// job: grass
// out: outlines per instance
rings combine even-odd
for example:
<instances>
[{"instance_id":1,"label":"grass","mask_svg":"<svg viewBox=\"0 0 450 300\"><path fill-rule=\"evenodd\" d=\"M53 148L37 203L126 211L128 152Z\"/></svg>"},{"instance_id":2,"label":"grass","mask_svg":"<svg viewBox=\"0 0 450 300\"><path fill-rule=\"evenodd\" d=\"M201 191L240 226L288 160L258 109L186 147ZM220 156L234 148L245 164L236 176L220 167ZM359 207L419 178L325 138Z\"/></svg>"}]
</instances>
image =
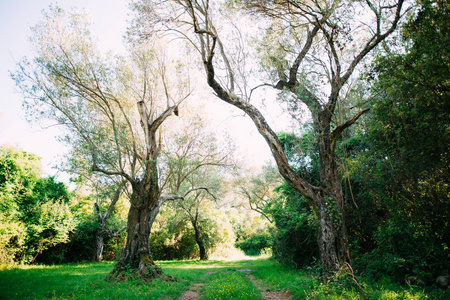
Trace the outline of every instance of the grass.
<instances>
[{"instance_id":1,"label":"grass","mask_svg":"<svg viewBox=\"0 0 450 300\"><path fill-rule=\"evenodd\" d=\"M216 273L211 276L208 281L203 290L205 299L243 299L241 300L261 299L261 293L248 278L246 278L244 274L236 272L229 272L225 273Z\"/></svg>"},{"instance_id":2,"label":"grass","mask_svg":"<svg viewBox=\"0 0 450 300\"><path fill-rule=\"evenodd\" d=\"M133 281L118 283L104 281L103 278L109 273L113 266L113 262L103 263L70 264L57 266L25 266L9 268L5 268L0 271L0 299L134 299L177 299L194 284L201 283L200 291L203 299L261 299L261 293L247 277L245 272L234 272L240 269L250 269L252 275L270 290L276 291L285 289L290 291L293 299L405 299L409 300L430 299L450 299L448 291L437 290L426 292L417 288L397 285L387 280L374 283L362 282L367 293L365 295L353 287L345 285L345 281L337 281L331 284L325 285L318 282L314 273L302 271L296 271L282 266L267 258L252 260L230 261L193 261L157 262L166 273L182 280L174 282L166 282L155 280L149 284Z\"/></svg>"}]
</instances>

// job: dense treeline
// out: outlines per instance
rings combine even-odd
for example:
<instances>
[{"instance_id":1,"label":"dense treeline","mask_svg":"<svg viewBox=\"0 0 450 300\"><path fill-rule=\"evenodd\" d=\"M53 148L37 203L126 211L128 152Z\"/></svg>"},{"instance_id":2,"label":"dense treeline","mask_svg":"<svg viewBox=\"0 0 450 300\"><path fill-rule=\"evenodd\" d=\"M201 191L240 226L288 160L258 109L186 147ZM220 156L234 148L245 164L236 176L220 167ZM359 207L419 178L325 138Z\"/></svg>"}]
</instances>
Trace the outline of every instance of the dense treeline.
<instances>
[{"instance_id":1,"label":"dense treeline","mask_svg":"<svg viewBox=\"0 0 450 300\"><path fill-rule=\"evenodd\" d=\"M450 239L448 221L450 213L449 190L449 157L450 133L449 128L450 94L450 6L446 1L425 2L416 17L406 24L402 32L402 41L406 53L398 54L393 51L379 58L369 75L375 77L371 89L375 108L367 120L368 126L364 134L355 132L353 149L349 149L351 170L350 180L359 209L352 209L355 245L360 254L359 262L371 275L384 274L400 277L414 275L429 282L448 272L450 265L448 260Z\"/></svg>"},{"instance_id":2,"label":"dense treeline","mask_svg":"<svg viewBox=\"0 0 450 300\"><path fill-rule=\"evenodd\" d=\"M73 231L76 225L75 219L69 207L70 196L64 184L55 182L53 177L41 178L39 158L34 155L12 148L1 146L0 151L0 238L0 259L2 263L15 261L26 262L33 262L37 256L50 247L69 241L69 233Z\"/></svg>"},{"instance_id":3,"label":"dense treeline","mask_svg":"<svg viewBox=\"0 0 450 300\"><path fill-rule=\"evenodd\" d=\"M9 146L1 146L0 154L0 263L45 263L49 264L73 262L93 261L97 260L97 244L96 240L99 230L105 230L104 243L101 257L105 260L116 260L123 250L126 234L122 229L126 226L126 211L130 208L125 194L115 204L103 229L99 221L97 207L105 213L111 202L106 187L97 186L94 188L81 178L76 181L77 187L70 193L64 183L56 182L53 177L43 178L40 171L40 160L37 156ZM151 236L151 245L155 258L159 260L188 259L198 258L200 254L197 238L189 215L180 211L179 204L175 202L164 207L161 213L155 221L155 226ZM198 214L198 229L207 255L217 250L223 255L230 254L235 237L228 213L218 209L215 202L205 199L195 207Z\"/></svg>"}]
</instances>

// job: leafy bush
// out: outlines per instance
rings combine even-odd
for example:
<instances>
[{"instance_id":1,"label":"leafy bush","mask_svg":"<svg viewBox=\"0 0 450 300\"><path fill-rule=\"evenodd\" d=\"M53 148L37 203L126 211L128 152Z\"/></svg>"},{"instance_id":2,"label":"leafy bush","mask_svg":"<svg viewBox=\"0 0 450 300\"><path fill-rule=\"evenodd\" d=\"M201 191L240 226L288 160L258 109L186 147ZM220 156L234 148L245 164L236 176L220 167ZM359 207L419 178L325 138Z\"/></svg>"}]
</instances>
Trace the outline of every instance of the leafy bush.
<instances>
[{"instance_id":1,"label":"leafy bush","mask_svg":"<svg viewBox=\"0 0 450 300\"><path fill-rule=\"evenodd\" d=\"M315 214L305 199L300 194L285 183L277 189L282 195L276 202L273 207L273 215L277 232L275 236L273 248L273 255L279 261L288 264L293 264L297 269L308 265L314 262L318 257L318 251L316 238L317 234L317 222Z\"/></svg>"},{"instance_id":2,"label":"leafy bush","mask_svg":"<svg viewBox=\"0 0 450 300\"><path fill-rule=\"evenodd\" d=\"M153 259L158 260L174 260L191 259L199 256L197 244L195 243L194 232L191 230L186 230L176 235L173 235L167 232L161 231L156 232L151 234L150 242L150 246L153 257Z\"/></svg>"},{"instance_id":3,"label":"leafy bush","mask_svg":"<svg viewBox=\"0 0 450 300\"><path fill-rule=\"evenodd\" d=\"M251 234L249 238L239 241L235 243L236 248L241 249L246 255L255 256L260 255L263 250L271 248L273 243L273 236L267 231Z\"/></svg>"},{"instance_id":4,"label":"leafy bush","mask_svg":"<svg viewBox=\"0 0 450 300\"><path fill-rule=\"evenodd\" d=\"M34 255L33 259L43 251L53 246L60 244L66 244L69 240L69 233L75 229L77 223L74 219L68 205L57 201L49 201L37 207L35 216L28 225L27 232L27 238L26 242L27 246L27 256L31 258Z\"/></svg>"},{"instance_id":5,"label":"leafy bush","mask_svg":"<svg viewBox=\"0 0 450 300\"><path fill-rule=\"evenodd\" d=\"M37 257L37 262L48 264L60 263L75 262L92 261L95 254L95 233L98 227L98 222L94 221L88 219L79 223L70 237L70 242L66 244L60 244L45 251Z\"/></svg>"},{"instance_id":6,"label":"leafy bush","mask_svg":"<svg viewBox=\"0 0 450 300\"><path fill-rule=\"evenodd\" d=\"M32 262L37 256L50 247L68 242L70 233L75 229L77 222L69 207L70 196L65 185L57 182L53 177L40 178L40 159L36 156L14 148L2 146L0 150L0 246L0 262Z\"/></svg>"},{"instance_id":7,"label":"leafy bush","mask_svg":"<svg viewBox=\"0 0 450 300\"><path fill-rule=\"evenodd\" d=\"M0 263L10 264L14 263L22 250L24 246L26 237L26 228L24 224L20 222L11 220L10 222L0 222ZM0 213L0 220L6 220L8 219L4 213Z\"/></svg>"}]
</instances>

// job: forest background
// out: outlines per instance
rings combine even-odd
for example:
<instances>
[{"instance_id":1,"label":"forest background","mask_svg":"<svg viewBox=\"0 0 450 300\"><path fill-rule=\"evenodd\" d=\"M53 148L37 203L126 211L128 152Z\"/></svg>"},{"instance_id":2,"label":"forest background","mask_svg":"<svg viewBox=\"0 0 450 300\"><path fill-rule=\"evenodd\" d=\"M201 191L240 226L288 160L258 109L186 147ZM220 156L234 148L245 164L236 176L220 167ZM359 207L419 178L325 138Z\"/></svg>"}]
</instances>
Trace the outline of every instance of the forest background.
<instances>
[{"instance_id":1,"label":"forest background","mask_svg":"<svg viewBox=\"0 0 450 300\"><path fill-rule=\"evenodd\" d=\"M345 107L370 107L370 111L343 132L335 148L344 194L350 254L354 273L359 276L377 279L388 276L398 281L432 286L438 277L448 275L450 265L448 217L450 212L448 180L449 176L449 92L450 6L444 1L421 1L404 19L397 34L383 43L375 53L374 60L364 66L343 99ZM202 99L191 105L188 98L179 108L179 115L164 128L165 148L159 159L163 184L168 194L177 193L184 196L167 200L154 220L149 242L155 260L189 259L231 255L235 246L251 256L269 252L279 261L297 268L321 268L317 240L318 221L312 205L280 177L275 167L269 164L255 171L250 169L233 151L233 142L217 136ZM58 263L118 259L123 249L126 237L127 213L132 192L128 186L119 181L106 179L83 165L84 154L74 150L67 155L67 161L59 168L72 171L73 190L51 177L42 176L40 160L36 155L5 145L1 147L0 166L0 258L3 263ZM295 132L277 132L285 153L296 172L312 182L319 182L319 157L313 125L305 118L298 118L302 108L291 108L288 98L279 97L276 101L294 118L292 122L301 121ZM187 169L191 170L185 180L177 182ZM16 72L15 78L20 85L21 79Z\"/></svg>"}]
</instances>

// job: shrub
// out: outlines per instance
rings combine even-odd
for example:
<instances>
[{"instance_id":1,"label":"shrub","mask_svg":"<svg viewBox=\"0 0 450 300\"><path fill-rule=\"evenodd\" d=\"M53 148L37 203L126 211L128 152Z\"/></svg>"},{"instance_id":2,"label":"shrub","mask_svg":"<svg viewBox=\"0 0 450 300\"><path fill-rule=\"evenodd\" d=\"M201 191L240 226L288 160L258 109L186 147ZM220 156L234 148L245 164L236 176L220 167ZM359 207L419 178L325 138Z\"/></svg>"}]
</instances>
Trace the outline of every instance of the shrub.
<instances>
[{"instance_id":1,"label":"shrub","mask_svg":"<svg viewBox=\"0 0 450 300\"><path fill-rule=\"evenodd\" d=\"M242 250L247 255L251 255L255 256L260 255L263 250L271 248L273 241L273 236L267 231L251 234L249 238L236 242L235 245L237 248Z\"/></svg>"}]
</instances>

